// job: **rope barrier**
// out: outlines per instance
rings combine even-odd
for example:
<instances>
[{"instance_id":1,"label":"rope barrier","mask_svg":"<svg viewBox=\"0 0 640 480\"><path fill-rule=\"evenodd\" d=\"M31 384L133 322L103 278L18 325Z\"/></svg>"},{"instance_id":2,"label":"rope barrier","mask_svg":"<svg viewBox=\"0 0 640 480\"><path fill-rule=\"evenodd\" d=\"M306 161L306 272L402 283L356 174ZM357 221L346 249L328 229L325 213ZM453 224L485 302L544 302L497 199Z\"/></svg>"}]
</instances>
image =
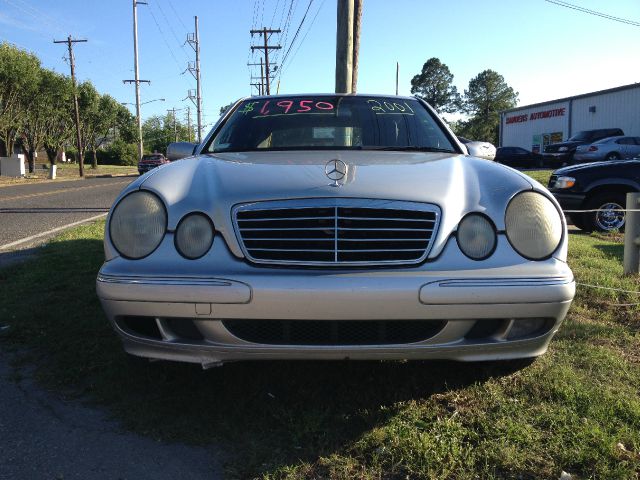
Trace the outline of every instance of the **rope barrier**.
<instances>
[{"instance_id":1,"label":"rope barrier","mask_svg":"<svg viewBox=\"0 0 640 480\"><path fill-rule=\"evenodd\" d=\"M576 281L576 285L592 288L614 291L633 294L640 295L640 292L636 291L620 289L611 287L607 287L596 285L577 282Z\"/></svg>"}]
</instances>

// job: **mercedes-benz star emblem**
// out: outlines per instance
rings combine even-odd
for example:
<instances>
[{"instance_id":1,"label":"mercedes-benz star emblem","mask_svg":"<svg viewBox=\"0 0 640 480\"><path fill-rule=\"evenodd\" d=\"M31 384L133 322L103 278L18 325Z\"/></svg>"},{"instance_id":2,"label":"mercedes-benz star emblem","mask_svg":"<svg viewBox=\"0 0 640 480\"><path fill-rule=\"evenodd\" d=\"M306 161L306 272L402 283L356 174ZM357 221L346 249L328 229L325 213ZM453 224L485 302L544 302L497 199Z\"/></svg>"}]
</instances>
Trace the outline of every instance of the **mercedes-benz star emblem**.
<instances>
[{"instance_id":1,"label":"mercedes-benz star emblem","mask_svg":"<svg viewBox=\"0 0 640 480\"><path fill-rule=\"evenodd\" d=\"M338 181L343 179L346 176L348 168L346 164L342 161L338 159L333 159L328 162L325 166L325 173L330 180L334 181L333 186L339 186Z\"/></svg>"}]
</instances>

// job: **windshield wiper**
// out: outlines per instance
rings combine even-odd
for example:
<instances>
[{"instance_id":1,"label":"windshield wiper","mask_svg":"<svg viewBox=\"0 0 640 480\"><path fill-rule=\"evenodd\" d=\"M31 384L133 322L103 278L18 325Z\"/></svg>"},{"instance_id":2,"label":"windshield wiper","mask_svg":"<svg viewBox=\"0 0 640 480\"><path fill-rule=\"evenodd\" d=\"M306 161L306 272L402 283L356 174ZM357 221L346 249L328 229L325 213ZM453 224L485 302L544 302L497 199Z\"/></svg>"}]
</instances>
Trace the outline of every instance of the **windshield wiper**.
<instances>
[{"instance_id":1,"label":"windshield wiper","mask_svg":"<svg viewBox=\"0 0 640 480\"><path fill-rule=\"evenodd\" d=\"M454 150L434 147L406 146L370 146L368 147L360 147L360 149L365 150L388 151L407 151L430 152L452 153L456 153Z\"/></svg>"}]
</instances>

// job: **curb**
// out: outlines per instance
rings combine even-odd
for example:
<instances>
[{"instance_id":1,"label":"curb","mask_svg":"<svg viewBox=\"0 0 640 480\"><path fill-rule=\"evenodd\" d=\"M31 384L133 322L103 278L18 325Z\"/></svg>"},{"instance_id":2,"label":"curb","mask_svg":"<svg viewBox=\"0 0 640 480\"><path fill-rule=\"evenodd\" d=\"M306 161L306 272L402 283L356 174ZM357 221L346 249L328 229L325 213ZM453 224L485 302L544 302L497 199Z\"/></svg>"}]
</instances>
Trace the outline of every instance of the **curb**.
<instances>
[{"instance_id":1,"label":"curb","mask_svg":"<svg viewBox=\"0 0 640 480\"><path fill-rule=\"evenodd\" d=\"M137 177L140 175L132 173L128 173L130 174L113 174L91 175L85 175L84 177L85 179L102 178L108 178L129 177Z\"/></svg>"}]
</instances>

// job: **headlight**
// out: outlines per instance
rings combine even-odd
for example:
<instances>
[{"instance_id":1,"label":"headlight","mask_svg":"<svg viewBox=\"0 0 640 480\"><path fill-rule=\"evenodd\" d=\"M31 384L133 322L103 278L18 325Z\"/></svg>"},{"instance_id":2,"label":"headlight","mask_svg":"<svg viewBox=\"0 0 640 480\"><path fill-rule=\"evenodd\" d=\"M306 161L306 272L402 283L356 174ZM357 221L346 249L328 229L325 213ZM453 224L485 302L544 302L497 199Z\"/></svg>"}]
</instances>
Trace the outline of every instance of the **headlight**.
<instances>
[{"instance_id":1,"label":"headlight","mask_svg":"<svg viewBox=\"0 0 640 480\"><path fill-rule=\"evenodd\" d=\"M214 234L214 229L212 223L208 217L203 214L198 213L194 213L186 216L181 220L177 228L175 236L175 242L176 248L181 255L189 259L196 259L201 257L208 252L213 242Z\"/></svg>"},{"instance_id":2,"label":"headlight","mask_svg":"<svg viewBox=\"0 0 640 480\"><path fill-rule=\"evenodd\" d=\"M564 146L563 147L559 147L558 151L560 152L564 152L568 150L568 147Z\"/></svg>"},{"instance_id":3,"label":"headlight","mask_svg":"<svg viewBox=\"0 0 640 480\"><path fill-rule=\"evenodd\" d=\"M553 188L563 189L567 189L573 187L575 184L575 178L566 176L561 176L556 178L556 180L553 186Z\"/></svg>"},{"instance_id":4,"label":"headlight","mask_svg":"<svg viewBox=\"0 0 640 480\"><path fill-rule=\"evenodd\" d=\"M562 233L562 220L559 212L551 201L539 193L528 191L517 194L511 201L506 211L505 222L507 238L515 250L523 257L534 260L539 260L549 257L556 249L561 241Z\"/></svg>"},{"instance_id":5,"label":"headlight","mask_svg":"<svg viewBox=\"0 0 640 480\"><path fill-rule=\"evenodd\" d=\"M481 260L486 258L492 254L496 246L496 231L491 221L482 214L473 213L464 217L460 223L457 230L457 240L459 247L464 254L475 260Z\"/></svg>"},{"instance_id":6,"label":"headlight","mask_svg":"<svg viewBox=\"0 0 640 480\"><path fill-rule=\"evenodd\" d=\"M143 258L151 253L157 248L165 234L167 222L167 214L163 203L156 195L145 191L137 191L124 197L116 206L111 215L109 230L111 240L115 248L122 256L133 259Z\"/></svg>"}]
</instances>

